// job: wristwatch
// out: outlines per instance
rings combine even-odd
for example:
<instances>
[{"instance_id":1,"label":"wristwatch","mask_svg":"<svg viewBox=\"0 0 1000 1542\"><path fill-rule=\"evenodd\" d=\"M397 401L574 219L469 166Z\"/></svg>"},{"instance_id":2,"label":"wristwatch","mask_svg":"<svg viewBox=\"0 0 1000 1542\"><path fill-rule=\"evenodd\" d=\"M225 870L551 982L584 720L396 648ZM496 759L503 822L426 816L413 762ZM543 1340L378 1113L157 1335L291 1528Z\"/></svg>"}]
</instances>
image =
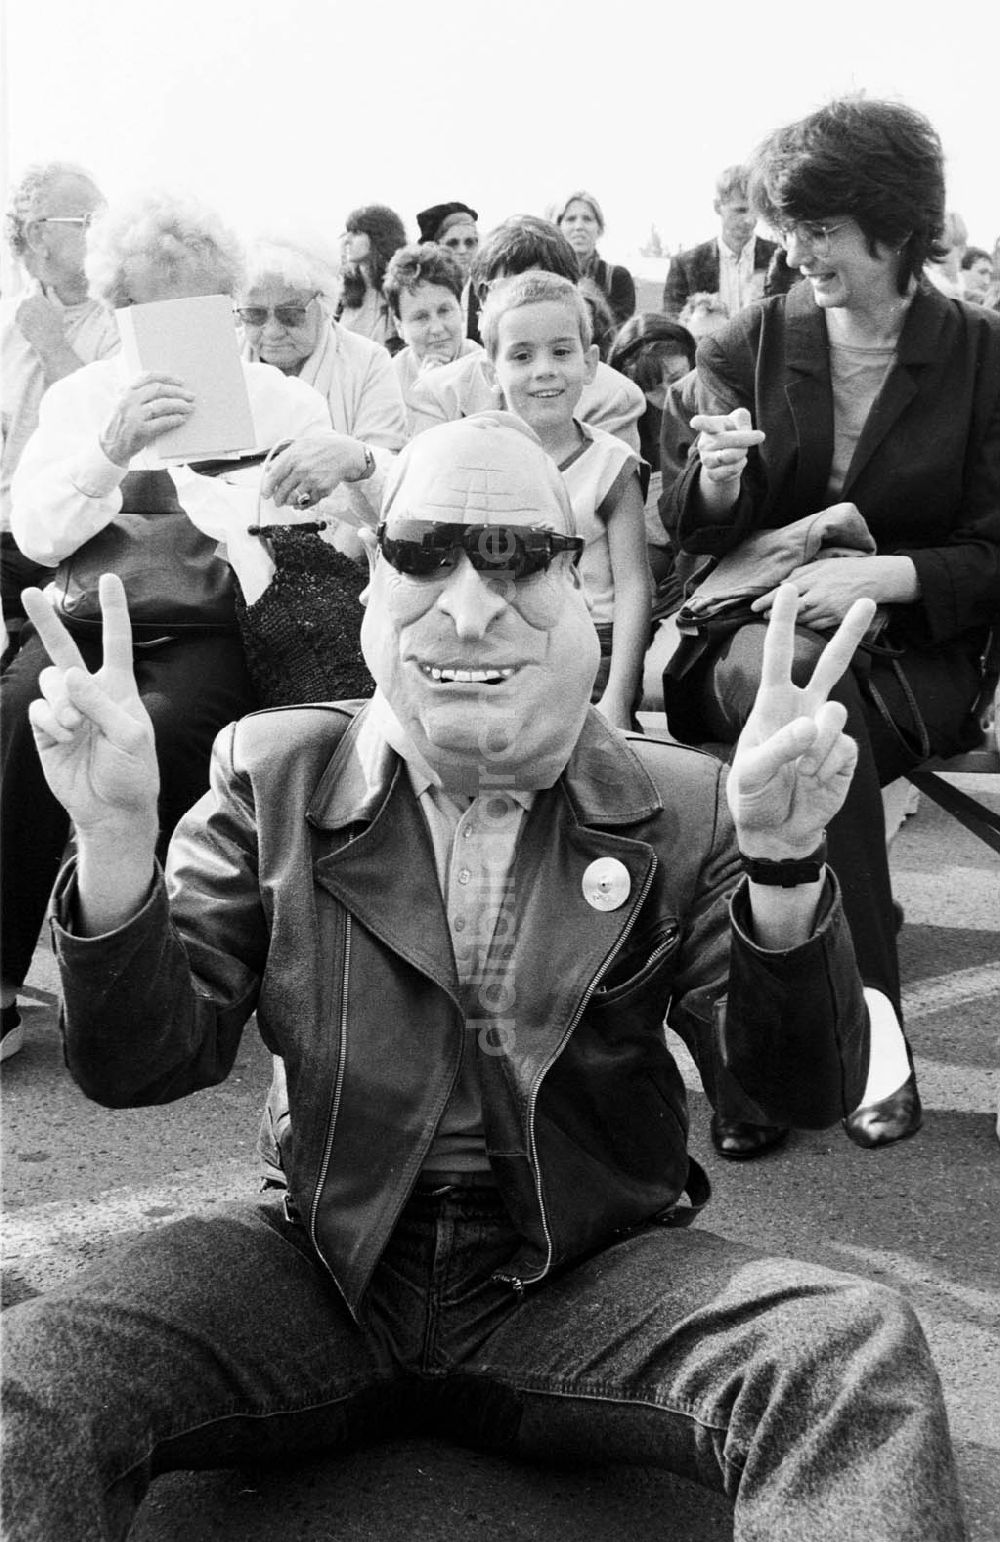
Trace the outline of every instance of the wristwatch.
<instances>
[{"instance_id":1,"label":"wristwatch","mask_svg":"<svg viewBox=\"0 0 1000 1542\"><path fill-rule=\"evenodd\" d=\"M821 877L827 858L826 838L811 854L803 858L775 860L748 856L740 851L740 859L744 871L752 881L763 885L789 888L818 881Z\"/></svg>"},{"instance_id":2,"label":"wristwatch","mask_svg":"<svg viewBox=\"0 0 1000 1542\"><path fill-rule=\"evenodd\" d=\"M371 448L366 444L362 445L364 453L365 462L363 471L356 476L349 478L345 478L346 481L353 483L369 479L374 474L376 467L376 462Z\"/></svg>"}]
</instances>

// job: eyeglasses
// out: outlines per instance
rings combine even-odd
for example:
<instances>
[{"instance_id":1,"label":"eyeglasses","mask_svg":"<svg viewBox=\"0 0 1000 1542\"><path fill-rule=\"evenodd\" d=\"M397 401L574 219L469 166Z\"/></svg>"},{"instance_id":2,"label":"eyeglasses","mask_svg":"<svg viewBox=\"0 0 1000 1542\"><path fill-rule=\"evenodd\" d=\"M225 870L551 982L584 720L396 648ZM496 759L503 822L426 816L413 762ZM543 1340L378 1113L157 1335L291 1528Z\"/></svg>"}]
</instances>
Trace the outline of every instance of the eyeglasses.
<instances>
[{"instance_id":1,"label":"eyeglasses","mask_svg":"<svg viewBox=\"0 0 1000 1542\"><path fill-rule=\"evenodd\" d=\"M53 223L79 226L86 230L90 228L100 211L92 211L86 214L78 216L49 216L37 217L34 223Z\"/></svg>"},{"instance_id":2,"label":"eyeglasses","mask_svg":"<svg viewBox=\"0 0 1000 1542\"><path fill-rule=\"evenodd\" d=\"M520 578L546 571L557 553L572 552L574 564L578 562L585 543L583 538L563 535L535 527L401 521L394 525L394 535L388 536L386 522L380 524L376 533L379 548L389 563L400 573L411 576L429 576L454 567L457 553L463 551L476 572Z\"/></svg>"},{"instance_id":3,"label":"eyeglasses","mask_svg":"<svg viewBox=\"0 0 1000 1542\"><path fill-rule=\"evenodd\" d=\"M259 327L266 325L269 316L273 316L278 325L287 328L294 328L304 325L309 304L318 297L319 292L315 292L306 303L281 304L273 307L253 306L235 307L235 313L246 326Z\"/></svg>"},{"instance_id":4,"label":"eyeglasses","mask_svg":"<svg viewBox=\"0 0 1000 1542\"><path fill-rule=\"evenodd\" d=\"M786 250L793 237L800 243L808 244L817 255L824 256L828 254L832 236L847 224L847 219L834 223L803 221L777 227L777 234Z\"/></svg>"}]
</instances>

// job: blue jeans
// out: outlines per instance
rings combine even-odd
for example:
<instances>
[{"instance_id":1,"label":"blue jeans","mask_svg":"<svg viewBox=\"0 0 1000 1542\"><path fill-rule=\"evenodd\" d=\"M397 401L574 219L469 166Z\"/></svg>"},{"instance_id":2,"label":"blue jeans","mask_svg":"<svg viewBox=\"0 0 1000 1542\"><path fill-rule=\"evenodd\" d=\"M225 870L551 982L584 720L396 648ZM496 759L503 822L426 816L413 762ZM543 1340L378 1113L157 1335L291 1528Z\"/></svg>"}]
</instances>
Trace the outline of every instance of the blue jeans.
<instances>
[{"instance_id":1,"label":"blue jeans","mask_svg":"<svg viewBox=\"0 0 1000 1542\"><path fill-rule=\"evenodd\" d=\"M276 1205L232 1206L149 1233L112 1262L6 1312L4 1512L6 1542L124 1538L152 1477L167 1470L263 1463L397 1433L434 1430L461 1442L514 1455L626 1462L666 1468L729 1495L739 1542L840 1542L853 1535L879 1542L957 1542L964 1534L942 1394L921 1330L908 1304L892 1290L809 1265L763 1257L702 1231L647 1226L520 1298L489 1276L510 1257L516 1238L496 1191L450 1189L411 1197L375 1273L362 1325L352 1319L302 1233Z\"/></svg>"}]
</instances>

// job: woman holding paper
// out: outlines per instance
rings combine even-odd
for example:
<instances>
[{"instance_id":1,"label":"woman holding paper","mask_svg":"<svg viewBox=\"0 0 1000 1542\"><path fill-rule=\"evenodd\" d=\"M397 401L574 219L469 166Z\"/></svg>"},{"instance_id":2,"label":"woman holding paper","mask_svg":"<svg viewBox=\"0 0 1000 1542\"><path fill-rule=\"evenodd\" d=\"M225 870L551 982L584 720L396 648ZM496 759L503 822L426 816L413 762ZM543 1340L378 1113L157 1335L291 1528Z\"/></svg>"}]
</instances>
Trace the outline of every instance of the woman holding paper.
<instances>
[{"instance_id":1,"label":"woman holding paper","mask_svg":"<svg viewBox=\"0 0 1000 1542\"><path fill-rule=\"evenodd\" d=\"M259 466L237 473L245 485L235 485L187 464L164 465L156 450L165 437L195 423L199 402L182 378L154 366L135 375L120 355L85 367L53 385L43 400L37 430L25 448L13 485L12 527L19 547L31 559L55 569L53 588L88 666L100 660L100 629L88 607L88 580L99 569L119 571L129 595L139 687L154 724L160 773L159 848L162 854L176 820L206 790L210 747L218 729L257 705L236 623L233 575L192 521L220 515L246 526L257 514ZM18 657L2 678L2 920L4 1029L17 1025L16 993L28 969L68 832L67 821L42 780L27 713L47 656L30 628ZM87 270L92 293L117 309L161 301L236 294L243 280L240 247L212 212L190 203L150 197L99 217L89 232ZM302 381L240 358L230 315L228 336L249 403L251 438L260 458L275 442L329 431L329 413L320 395Z\"/></svg>"}]
</instances>

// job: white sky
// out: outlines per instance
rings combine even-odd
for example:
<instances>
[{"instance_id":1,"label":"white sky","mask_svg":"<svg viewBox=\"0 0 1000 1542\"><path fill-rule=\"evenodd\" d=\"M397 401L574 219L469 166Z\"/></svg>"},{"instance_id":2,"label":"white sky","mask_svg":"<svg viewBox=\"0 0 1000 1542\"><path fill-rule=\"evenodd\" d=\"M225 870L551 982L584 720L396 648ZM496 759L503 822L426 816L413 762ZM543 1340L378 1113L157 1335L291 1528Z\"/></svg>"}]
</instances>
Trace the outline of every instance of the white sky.
<instances>
[{"instance_id":1,"label":"white sky","mask_svg":"<svg viewBox=\"0 0 1000 1542\"><path fill-rule=\"evenodd\" d=\"M85 163L111 198L138 187L165 186L197 193L244 230L303 221L335 238L349 209L366 201L392 204L415 236L416 209L456 197L478 208L484 231L510 212L539 211L574 185L592 188L604 205L608 227L601 251L614 258L632 253L655 222L668 249L713 235L712 186L718 169L743 157L776 124L803 115L833 95L856 89L904 100L928 114L942 135L948 160L949 204L965 216L972 243L991 247L1000 231L1000 134L995 103L1000 86L1000 7L995 0L966 0L950 8L939 0L828 0L824 5L794 6L779 0L713 0L700 9L665 0L312 0L170 0L163 6L128 0L6 0L4 189L32 159L68 158Z\"/></svg>"}]
</instances>

